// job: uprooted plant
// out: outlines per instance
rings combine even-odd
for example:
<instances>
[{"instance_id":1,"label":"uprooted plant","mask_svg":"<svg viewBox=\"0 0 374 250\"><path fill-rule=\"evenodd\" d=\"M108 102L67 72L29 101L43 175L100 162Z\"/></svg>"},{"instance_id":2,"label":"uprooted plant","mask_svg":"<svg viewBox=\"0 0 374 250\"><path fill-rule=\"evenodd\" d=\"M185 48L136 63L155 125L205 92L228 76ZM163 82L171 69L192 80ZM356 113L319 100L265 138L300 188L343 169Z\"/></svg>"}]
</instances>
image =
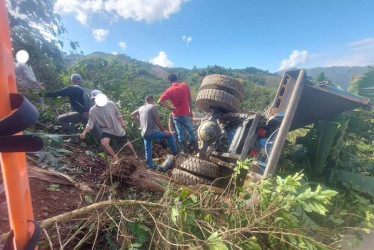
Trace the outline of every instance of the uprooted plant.
<instances>
[{"instance_id":1,"label":"uprooted plant","mask_svg":"<svg viewBox=\"0 0 374 250\"><path fill-rule=\"evenodd\" d=\"M47 246L85 248L128 249L169 249L197 247L207 249L259 249L263 248L282 249L292 248L317 249L334 249L340 246L340 234L354 231L367 230L372 227L374 216L370 212L366 212L359 227L351 227L347 225L338 228L323 226L318 221L323 220L329 216L328 208L333 198L338 192L331 190L323 190L321 186L317 185L313 188L307 184L303 184L303 174L298 173L284 178L279 177L263 180L257 183L251 182L246 184L242 187L219 194L212 191L209 187L203 186L196 192L182 188L176 188L171 185L162 196L154 197L149 201L125 200L112 200L96 203L84 208L45 220L41 224L47 237L43 245Z\"/></svg>"}]
</instances>

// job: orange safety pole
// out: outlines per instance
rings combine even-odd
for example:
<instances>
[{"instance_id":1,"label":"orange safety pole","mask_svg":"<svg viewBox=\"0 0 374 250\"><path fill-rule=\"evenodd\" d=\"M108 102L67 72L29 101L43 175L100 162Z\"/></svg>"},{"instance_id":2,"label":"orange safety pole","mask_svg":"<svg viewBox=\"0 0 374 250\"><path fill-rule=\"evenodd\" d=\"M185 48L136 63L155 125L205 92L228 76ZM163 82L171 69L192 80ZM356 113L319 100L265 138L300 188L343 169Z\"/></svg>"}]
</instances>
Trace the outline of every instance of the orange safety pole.
<instances>
[{"instance_id":1,"label":"orange safety pole","mask_svg":"<svg viewBox=\"0 0 374 250\"><path fill-rule=\"evenodd\" d=\"M25 153L0 153L1 164L3 180L7 201L9 215L10 225L14 233L14 239L13 241L14 249L23 249L28 241L34 229L33 224L26 221L33 220L33 216L31 199L26 162ZM15 74L8 22L7 13L5 5L5 0L0 0L0 87L0 120L11 114L10 99L9 94L17 92L15 80Z\"/></svg>"}]
</instances>

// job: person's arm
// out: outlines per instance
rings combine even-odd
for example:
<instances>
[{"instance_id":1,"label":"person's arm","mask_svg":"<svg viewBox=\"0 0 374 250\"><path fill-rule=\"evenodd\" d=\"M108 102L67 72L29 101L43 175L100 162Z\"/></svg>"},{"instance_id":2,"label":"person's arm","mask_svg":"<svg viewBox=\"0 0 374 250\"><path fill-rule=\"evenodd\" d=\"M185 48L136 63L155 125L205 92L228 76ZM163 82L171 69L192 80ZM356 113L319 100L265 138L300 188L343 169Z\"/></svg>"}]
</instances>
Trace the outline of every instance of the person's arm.
<instances>
[{"instance_id":1,"label":"person's arm","mask_svg":"<svg viewBox=\"0 0 374 250\"><path fill-rule=\"evenodd\" d=\"M72 88L74 87L68 86L70 87L66 87L62 89L55 91L46 92L44 96L47 97L57 97L62 96L60 97L70 96L72 93Z\"/></svg>"},{"instance_id":2,"label":"person's arm","mask_svg":"<svg viewBox=\"0 0 374 250\"><path fill-rule=\"evenodd\" d=\"M168 124L169 132L172 133L173 133L174 128L172 118L173 120L173 118L172 114L169 115Z\"/></svg>"},{"instance_id":3,"label":"person's arm","mask_svg":"<svg viewBox=\"0 0 374 250\"><path fill-rule=\"evenodd\" d=\"M140 125L139 113L139 109L136 110L131 113L131 116L135 122L139 125Z\"/></svg>"},{"instance_id":4,"label":"person's arm","mask_svg":"<svg viewBox=\"0 0 374 250\"><path fill-rule=\"evenodd\" d=\"M177 110L176 109L176 108L169 105L165 99L165 101L161 101L161 99L159 99L158 102L159 105L171 111Z\"/></svg>"},{"instance_id":5,"label":"person's arm","mask_svg":"<svg viewBox=\"0 0 374 250\"><path fill-rule=\"evenodd\" d=\"M157 110L154 107L154 110L152 110L152 114L157 126L159 127L160 131L164 132L166 135L167 136L171 135L170 134L170 132L164 128L159 118Z\"/></svg>"},{"instance_id":6,"label":"person's arm","mask_svg":"<svg viewBox=\"0 0 374 250\"><path fill-rule=\"evenodd\" d=\"M89 118L86 126L83 132L78 136L82 139L85 139L87 133L92 129L93 129L94 125L96 121L95 117L93 116L91 112L89 112Z\"/></svg>"},{"instance_id":7,"label":"person's arm","mask_svg":"<svg viewBox=\"0 0 374 250\"><path fill-rule=\"evenodd\" d=\"M127 125L124 121L122 117L123 116L119 117L118 118L119 122L120 122L122 127L125 129L127 129Z\"/></svg>"},{"instance_id":8,"label":"person's arm","mask_svg":"<svg viewBox=\"0 0 374 250\"><path fill-rule=\"evenodd\" d=\"M118 108L117 105L112 102L109 103L114 106L115 112L115 114L122 127L125 129L127 128L127 126L125 122L123 120L121 113L120 113Z\"/></svg>"},{"instance_id":9,"label":"person's arm","mask_svg":"<svg viewBox=\"0 0 374 250\"><path fill-rule=\"evenodd\" d=\"M192 107L193 109L192 104L192 99L190 94L189 99L190 113L190 117L193 118Z\"/></svg>"},{"instance_id":10,"label":"person's arm","mask_svg":"<svg viewBox=\"0 0 374 250\"><path fill-rule=\"evenodd\" d=\"M189 100L190 114L191 119L193 117L193 113L192 112L193 108L192 103L193 105L191 93L189 88L187 84L187 87L189 96Z\"/></svg>"},{"instance_id":11,"label":"person's arm","mask_svg":"<svg viewBox=\"0 0 374 250\"><path fill-rule=\"evenodd\" d=\"M166 90L161 96L159 100L158 99L158 104L163 107L169 110L174 111L176 108L172 106L171 106L166 102L169 100L170 100L169 94L169 90Z\"/></svg>"},{"instance_id":12,"label":"person's arm","mask_svg":"<svg viewBox=\"0 0 374 250\"><path fill-rule=\"evenodd\" d=\"M27 80L28 81L32 83L35 86L42 90L45 89L36 79L35 74L32 69L31 66L27 65L26 64L23 68L24 75Z\"/></svg>"},{"instance_id":13,"label":"person's arm","mask_svg":"<svg viewBox=\"0 0 374 250\"><path fill-rule=\"evenodd\" d=\"M87 133L91 130L88 124L87 124L83 132L81 132L83 133L78 136L82 139L85 139Z\"/></svg>"},{"instance_id":14,"label":"person's arm","mask_svg":"<svg viewBox=\"0 0 374 250\"><path fill-rule=\"evenodd\" d=\"M45 90L45 87L40 84L42 83L40 83L36 81L32 83L40 89L43 90Z\"/></svg>"}]
</instances>

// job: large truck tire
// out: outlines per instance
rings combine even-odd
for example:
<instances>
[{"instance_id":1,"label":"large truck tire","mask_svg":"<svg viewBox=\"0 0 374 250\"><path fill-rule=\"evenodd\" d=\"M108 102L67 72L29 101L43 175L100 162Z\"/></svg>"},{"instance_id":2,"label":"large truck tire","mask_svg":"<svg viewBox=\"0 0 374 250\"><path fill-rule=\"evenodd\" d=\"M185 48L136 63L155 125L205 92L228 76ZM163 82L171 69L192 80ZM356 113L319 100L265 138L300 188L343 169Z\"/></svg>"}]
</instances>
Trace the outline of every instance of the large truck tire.
<instances>
[{"instance_id":1,"label":"large truck tire","mask_svg":"<svg viewBox=\"0 0 374 250\"><path fill-rule=\"evenodd\" d=\"M176 162L177 166L185 171L189 172L193 174L197 174L197 175L214 179L220 177L221 177L221 167L217 165L214 163L203 160L193 156L180 156Z\"/></svg>"},{"instance_id":2,"label":"large truck tire","mask_svg":"<svg viewBox=\"0 0 374 250\"><path fill-rule=\"evenodd\" d=\"M244 88L242 83L235 79L235 78L224 75L217 74L213 74L205 77L202 81L200 88L200 90L207 89L216 89L225 91L232 94L233 95L241 101L243 100L244 92Z\"/></svg>"},{"instance_id":3,"label":"large truck tire","mask_svg":"<svg viewBox=\"0 0 374 250\"><path fill-rule=\"evenodd\" d=\"M213 112L215 110L220 111L224 113L231 112L239 112L241 103L240 100L233 95L227 92L222 90L212 89L204 89L199 91L196 101L196 105L203 110L209 113Z\"/></svg>"},{"instance_id":4,"label":"large truck tire","mask_svg":"<svg viewBox=\"0 0 374 250\"><path fill-rule=\"evenodd\" d=\"M205 184L209 185L211 184L213 180L206 178L197 176L190 173L182 170L180 169L174 168L172 174L173 177L183 183L187 185L195 186L196 185L201 184Z\"/></svg>"}]
</instances>

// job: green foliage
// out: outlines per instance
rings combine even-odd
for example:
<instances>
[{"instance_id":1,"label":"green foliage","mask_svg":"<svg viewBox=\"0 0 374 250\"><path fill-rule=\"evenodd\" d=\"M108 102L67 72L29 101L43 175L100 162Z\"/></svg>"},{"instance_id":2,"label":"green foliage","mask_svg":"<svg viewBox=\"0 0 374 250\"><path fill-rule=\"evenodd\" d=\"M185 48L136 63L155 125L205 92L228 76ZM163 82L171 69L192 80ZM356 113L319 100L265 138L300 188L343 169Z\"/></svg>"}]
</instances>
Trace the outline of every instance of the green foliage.
<instances>
[{"instance_id":1,"label":"green foliage","mask_svg":"<svg viewBox=\"0 0 374 250\"><path fill-rule=\"evenodd\" d=\"M276 88L270 88L262 86L259 85L252 82L244 82L245 93L245 97L242 103L242 106L243 110L248 112L251 111L263 111L273 100L276 92Z\"/></svg>"},{"instance_id":2,"label":"green foliage","mask_svg":"<svg viewBox=\"0 0 374 250\"><path fill-rule=\"evenodd\" d=\"M25 49L29 52L30 58L29 63L33 69L39 82L43 82L47 86L52 87L60 86L59 74L61 73L64 67L64 62L63 55L59 48L60 42L57 37L67 32L63 26L59 16L53 12L54 2L50 0L44 1L37 0L21 1L10 0L6 1L8 9L8 13L10 29L12 41L12 46L15 52L21 49ZM40 29L44 30L44 33L48 33L53 38L47 40ZM37 24L39 29L32 25Z\"/></svg>"},{"instance_id":3,"label":"green foliage","mask_svg":"<svg viewBox=\"0 0 374 250\"><path fill-rule=\"evenodd\" d=\"M353 67L337 66L335 67L319 67L307 69L307 75L315 79L317 79L318 75L322 72L324 72L325 77L330 81L335 83L342 87L345 90L347 90L349 84L352 78L352 76L358 75L362 75L365 71L365 67L361 67L355 66Z\"/></svg>"},{"instance_id":4,"label":"green foliage","mask_svg":"<svg viewBox=\"0 0 374 250\"><path fill-rule=\"evenodd\" d=\"M316 82L320 82L328 80L329 79L325 76L324 72L322 72L318 74L315 79Z\"/></svg>"},{"instance_id":5,"label":"green foliage","mask_svg":"<svg viewBox=\"0 0 374 250\"><path fill-rule=\"evenodd\" d=\"M326 160L329 154L335 138L338 129L338 125L336 122L328 121L323 121L325 122L320 122L316 123L316 126L314 127L315 131L318 130L320 131L318 135L318 141L316 153L313 166L314 171L319 175L322 175L323 173L324 168ZM318 129L317 126L321 126Z\"/></svg>"},{"instance_id":6,"label":"green foliage","mask_svg":"<svg viewBox=\"0 0 374 250\"><path fill-rule=\"evenodd\" d=\"M313 127L306 129L307 133L302 133L297 136L297 131L291 133L291 137L296 134L296 140L288 147L294 147L294 150L285 148L287 152L285 157L293 161L292 165L300 164L301 169L311 166L312 174L314 173L321 176L332 168L337 168L364 175L368 175L372 176L374 173L374 149L373 145L374 121L372 118L374 114L372 110L367 110L359 109L336 116L332 121L323 121L315 123Z\"/></svg>"},{"instance_id":7,"label":"green foliage","mask_svg":"<svg viewBox=\"0 0 374 250\"><path fill-rule=\"evenodd\" d=\"M49 146L46 146L40 151L34 154L38 157L37 162L48 166L53 168L57 168L61 167L63 163L66 163L62 160L62 156L73 153L71 151L61 148L57 148Z\"/></svg>"},{"instance_id":8,"label":"green foliage","mask_svg":"<svg viewBox=\"0 0 374 250\"><path fill-rule=\"evenodd\" d=\"M372 67L368 67L366 72L365 73L361 78L353 80L350 84L348 88L348 91L365 97L369 98L372 103L373 103L374 99L374 68Z\"/></svg>"},{"instance_id":9,"label":"green foliage","mask_svg":"<svg viewBox=\"0 0 374 250\"><path fill-rule=\"evenodd\" d=\"M168 235L168 241L177 242L181 245L192 247L204 245L210 249L229 249L241 247L254 249L269 248L279 249L296 248L303 248L314 249L327 247L328 237L323 236L324 229L316 225L306 214L316 214L324 217L327 212L327 206L331 204L331 200L338 192L330 190L323 190L319 185L313 192L310 187L302 191L301 182L302 174L297 174L283 178L263 180L259 183L251 183L233 196L229 197L224 195L217 199L213 199L214 194L207 190L202 190L198 193L193 194L184 189L169 192L167 197L171 202L170 215L162 216L162 222L166 223L165 219L169 218L169 222L164 235ZM319 242L313 239L311 235L323 238L325 242ZM315 227L309 228L312 223ZM246 166L241 163L241 167Z\"/></svg>"},{"instance_id":10,"label":"green foliage","mask_svg":"<svg viewBox=\"0 0 374 250\"><path fill-rule=\"evenodd\" d=\"M249 169L252 161L252 159L248 158L243 161L238 161L237 160L235 168L233 170L232 178L233 178L235 182L236 180L243 170L244 170L246 174Z\"/></svg>"},{"instance_id":11,"label":"green foliage","mask_svg":"<svg viewBox=\"0 0 374 250\"><path fill-rule=\"evenodd\" d=\"M63 148L62 149L62 145L63 139L61 135L51 134L40 133L36 133L28 131L26 131L25 134L33 134L38 136L42 138L44 143L44 147L41 151L34 153L37 158L36 162L46 166L54 168L59 168L66 162L63 160L64 156L72 154L72 152Z\"/></svg>"}]
</instances>

